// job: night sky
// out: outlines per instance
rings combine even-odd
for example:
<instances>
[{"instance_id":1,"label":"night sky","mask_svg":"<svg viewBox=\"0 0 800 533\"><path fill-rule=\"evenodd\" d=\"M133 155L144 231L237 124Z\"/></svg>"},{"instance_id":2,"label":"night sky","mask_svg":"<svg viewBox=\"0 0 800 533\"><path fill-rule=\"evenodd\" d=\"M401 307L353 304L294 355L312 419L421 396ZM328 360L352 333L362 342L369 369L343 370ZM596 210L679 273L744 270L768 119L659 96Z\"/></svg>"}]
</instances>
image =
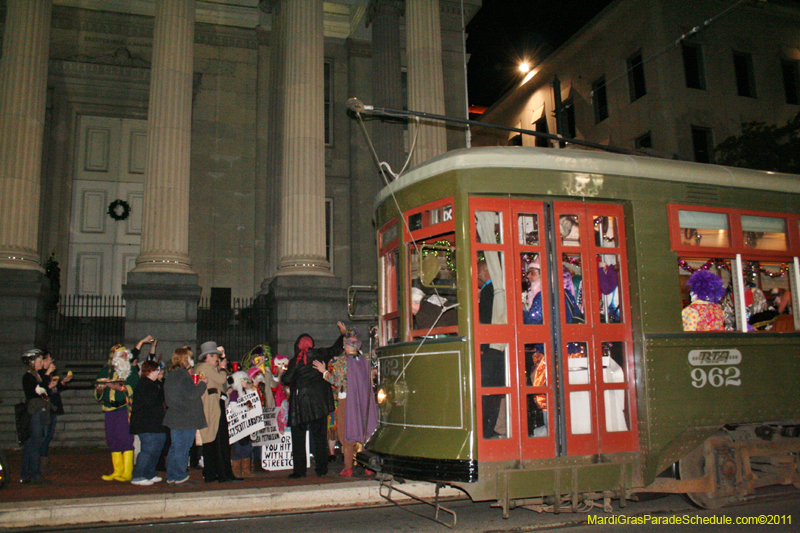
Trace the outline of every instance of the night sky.
<instances>
[{"instance_id":1,"label":"night sky","mask_svg":"<svg viewBox=\"0 0 800 533\"><path fill-rule=\"evenodd\" d=\"M489 107L509 90L520 77L518 67L521 59L525 58L534 65L540 62L603 9L612 0L483 0L483 6L468 25L467 52L471 55L468 66L469 104Z\"/></svg>"}]
</instances>

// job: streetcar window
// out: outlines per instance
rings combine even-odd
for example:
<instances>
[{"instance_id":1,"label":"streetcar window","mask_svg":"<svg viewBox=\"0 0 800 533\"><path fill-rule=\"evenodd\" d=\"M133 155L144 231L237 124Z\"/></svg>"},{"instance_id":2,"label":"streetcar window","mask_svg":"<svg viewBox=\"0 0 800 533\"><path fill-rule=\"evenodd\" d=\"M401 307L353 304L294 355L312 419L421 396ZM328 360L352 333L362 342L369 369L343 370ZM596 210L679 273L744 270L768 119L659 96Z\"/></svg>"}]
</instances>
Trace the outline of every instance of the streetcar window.
<instances>
[{"instance_id":1,"label":"streetcar window","mask_svg":"<svg viewBox=\"0 0 800 533\"><path fill-rule=\"evenodd\" d=\"M584 305L583 276L583 267L581 254L570 254L564 253L562 256L562 281L564 293L564 299L561 313L565 318L566 324L586 324Z\"/></svg>"},{"instance_id":2,"label":"streetcar window","mask_svg":"<svg viewBox=\"0 0 800 533\"><path fill-rule=\"evenodd\" d=\"M539 246L539 233L538 214L530 214L520 213L518 216L518 226L519 244L524 245L528 245Z\"/></svg>"},{"instance_id":3,"label":"streetcar window","mask_svg":"<svg viewBox=\"0 0 800 533\"><path fill-rule=\"evenodd\" d=\"M732 292L731 261L726 259L681 259L679 260L680 274L680 284L682 304L682 318L684 331L716 331L725 330L732 331L736 330L736 307L733 303ZM698 322L699 315L688 310L693 301L690 287L688 283L692 274L698 270L707 271L712 273L720 278L725 289L725 293L719 301L712 303L721 307L724 314L722 327L717 323L710 311L703 312L704 317L702 321ZM705 305L700 303L694 305L699 306ZM704 300L698 295L699 300Z\"/></svg>"},{"instance_id":4,"label":"streetcar window","mask_svg":"<svg viewBox=\"0 0 800 533\"><path fill-rule=\"evenodd\" d=\"M478 243L503 244L504 241L502 233L502 213L490 211L476 211L476 223L478 230Z\"/></svg>"},{"instance_id":5,"label":"streetcar window","mask_svg":"<svg viewBox=\"0 0 800 533\"><path fill-rule=\"evenodd\" d=\"M410 231L414 231L446 222L453 221L453 215L452 204L448 204L440 206L409 215L408 220Z\"/></svg>"},{"instance_id":6,"label":"streetcar window","mask_svg":"<svg viewBox=\"0 0 800 533\"><path fill-rule=\"evenodd\" d=\"M563 246L581 246L578 218L578 215L560 215L559 228Z\"/></svg>"},{"instance_id":7,"label":"streetcar window","mask_svg":"<svg viewBox=\"0 0 800 533\"><path fill-rule=\"evenodd\" d=\"M625 352L625 342L602 342L603 360L602 358L603 370L603 383L618 383L627 381L627 366Z\"/></svg>"},{"instance_id":8,"label":"streetcar window","mask_svg":"<svg viewBox=\"0 0 800 533\"><path fill-rule=\"evenodd\" d=\"M547 385L547 374L545 350L544 344L540 343L528 343L524 345L525 353L525 382L527 386L533 386L538 387Z\"/></svg>"},{"instance_id":9,"label":"streetcar window","mask_svg":"<svg viewBox=\"0 0 800 533\"><path fill-rule=\"evenodd\" d=\"M599 318L601 323L619 323L623 322L621 292L622 288L619 285L619 276L620 260L618 255L612 254L597 254L596 257L598 286L599 292Z\"/></svg>"},{"instance_id":10,"label":"streetcar window","mask_svg":"<svg viewBox=\"0 0 800 533\"><path fill-rule=\"evenodd\" d=\"M595 239L595 246L606 248L614 248L619 247L617 224L617 217L609 216L595 216L593 219L593 224Z\"/></svg>"},{"instance_id":11,"label":"streetcar window","mask_svg":"<svg viewBox=\"0 0 800 533\"><path fill-rule=\"evenodd\" d=\"M520 261L522 276L523 310L523 323L527 325L540 325L544 323L545 312L544 311L542 290L543 286L541 270L541 262L539 253L529 253L521 253Z\"/></svg>"},{"instance_id":12,"label":"streetcar window","mask_svg":"<svg viewBox=\"0 0 800 533\"><path fill-rule=\"evenodd\" d=\"M455 238L453 233L431 237L409 244L408 256L410 263L411 288L409 292L410 328L415 331L414 337L449 335L456 335L455 328L458 324L456 270L456 249L454 244Z\"/></svg>"},{"instance_id":13,"label":"streetcar window","mask_svg":"<svg viewBox=\"0 0 800 533\"><path fill-rule=\"evenodd\" d=\"M730 246L729 228L728 217L725 213L679 210L680 244L686 246L695 246L725 248Z\"/></svg>"},{"instance_id":14,"label":"streetcar window","mask_svg":"<svg viewBox=\"0 0 800 533\"><path fill-rule=\"evenodd\" d=\"M508 438L509 434L507 425L508 417L508 406L507 395L501 394L482 395L482 422L483 438L488 439Z\"/></svg>"},{"instance_id":15,"label":"streetcar window","mask_svg":"<svg viewBox=\"0 0 800 533\"><path fill-rule=\"evenodd\" d=\"M572 434L588 434L592 433L591 396L590 391L573 391L569 393L570 411L570 430Z\"/></svg>"},{"instance_id":16,"label":"streetcar window","mask_svg":"<svg viewBox=\"0 0 800 533\"><path fill-rule=\"evenodd\" d=\"M568 382L570 385L581 384L587 384L591 382L590 375L588 354L586 342L567 342L566 349L569 370L568 375Z\"/></svg>"},{"instance_id":17,"label":"streetcar window","mask_svg":"<svg viewBox=\"0 0 800 533\"><path fill-rule=\"evenodd\" d=\"M381 302L382 306L381 312L383 325L382 332L384 344L394 343L399 341L399 304L400 292L398 289L399 280L398 275L399 251L396 247L381 257L381 262L382 298Z\"/></svg>"},{"instance_id":18,"label":"streetcar window","mask_svg":"<svg viewBox=\"0 0 800 533\"><path fill-rule=\"evenodd\" d=\"M544 437L548 436L547 423L547 395L540 393L527 395L527 425L528 437Z\"/></svg>"},{"instance_id":19,"label":"streetcar window","mask_svg":"<svg viewBox=\"0 0 800 533\"><path fill-rule=\"evenodd\" d=\"M380 342L384 345L400 341L400 296L402 292L399 285L400 279L398 274L399 256L398 225L396 220L382 229L379 235L380 248L379 252L380 306L379 312L380 316Z\"/></svg>"},{"instance_id":20,"label":"streetcar window","mask_svg":"<svg viewBox=\"0 0 800 533\"><path fill-rule=\"evenodd\" d=\"M629 430L629 425L627 391L622 389L606 389L604 393L606 432L620 432Z\"/></svg>"},{"instance_id":21,"label":"streetcar window","mask_svg":"<svg viewBox=\"0 0 800 533\"><path fill-rule=\"evenodd\" d=\"M481 344L480 349L481 383L481 387L506 387L508 382L507 365L507 345L500 343L493 343L491 344Z\"/></svg>"},{"instance_id":22,"label":"streetcar window","mask_svg":"<svg viewBox=\"0 0 800 533\"><path fill-rule=\"evenodd\" d=\"M503 253L494 251L478 251L477 263L476 284L478 289L475 293L478 299L478 318L480 324L507 324L507 316L504 277Z\"/></svg>"},{"instance_id":23,"label":"streetcar window","mask_svg":"<svg viewBox=\"0 0 800 533\"><path fill-rule=\"evenodd\" d=\"M763 261L759 262L751 261L743 264L746 285L745 296L745 301L747 305L748 323L753 330L759 331L782 330L780 326L781 316L792 313L791 294L788 281L789 269L787 264Z\"/></svg>"},{"instance_id":24,"label":"streetcar window","mask_svg":"<svg viewBox=\"0 0 800 533\"><path fill-rule=\"evenodd\" d=\"M744 244L746 248L783 251L787 249L787 239L786 222L784 218L742 215L741 220L742 230L744 233Z\"/></svg>"}]
</instances>

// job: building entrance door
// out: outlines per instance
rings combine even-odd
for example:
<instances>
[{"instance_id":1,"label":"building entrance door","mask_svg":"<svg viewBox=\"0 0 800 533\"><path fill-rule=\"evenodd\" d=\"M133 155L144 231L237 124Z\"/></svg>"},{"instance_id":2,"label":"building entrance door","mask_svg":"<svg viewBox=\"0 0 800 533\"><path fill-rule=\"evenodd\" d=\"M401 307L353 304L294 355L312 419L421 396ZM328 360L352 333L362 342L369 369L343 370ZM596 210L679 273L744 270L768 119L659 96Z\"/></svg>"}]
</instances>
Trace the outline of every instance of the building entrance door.
<instances>
[{"instance_id":1,"label":"building entrance door","mask_svg":"<svg viewBox=\"0 0 800 533\"><path fill-rule=\"evenodd\" d=\"M121 295L121 286L126 282L127 272L134 267L140 248L144 178L146 155L147 121L82 115L79 120L78 135L78 150L73 184L67 288L69 294L88 295Z\"/></svg>"}]
</instances>

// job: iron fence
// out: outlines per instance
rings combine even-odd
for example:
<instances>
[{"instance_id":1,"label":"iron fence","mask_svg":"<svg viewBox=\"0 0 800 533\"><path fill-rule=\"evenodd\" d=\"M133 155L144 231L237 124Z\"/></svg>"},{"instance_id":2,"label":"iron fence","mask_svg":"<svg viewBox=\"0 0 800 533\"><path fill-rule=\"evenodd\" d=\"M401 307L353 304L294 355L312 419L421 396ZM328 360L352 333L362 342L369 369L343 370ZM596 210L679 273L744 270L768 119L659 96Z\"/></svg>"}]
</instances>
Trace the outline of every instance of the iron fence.
<instances>
[{"instance_id":1,"label":"iron fence","mask_svg":"<svg viewBox=\"0 0 800 533\"><path fill-rule=\"evenodd\" d=\"M254 347L260 344L267 344L269 323L267 307L259 300L244 298L233 298L233 305L229 307L215 308L210 307L208 299L201 299L197 316L197 343L198 349L202 342L213 341L224 347L226 352L232 360L237 360L250 351Z\"/></svg>"},{"instance_id":2,"label":"iron fence","mask_svg":"<svg viewBox=\"0 0 800 533\"><path fill-rule=\"evenodd\" d=\"M109 348L115 344L125 342L125 300L120 296L102 296L66 295L61 298L57 306L48 311L46 318L50 335L46 346L60 361L100 361L105 362ZM197 312L197 348L203 342L212 340L225 347L230 356L237 359L258 345L267 343L268 325L268 312L264 304L254 299L234 298L230 307L211 308L207 299L200 300Z\"/></svg>"},{"instance_id":3,"label":"iron fence","mask_svg":"<svg viewBox=\"0 0 800 533\"><path fill-rule=\"evenodd\" d=\"M105 361L109 348L115 344L124 342L125 324L125 302L121 296L66 295L61 298L58 304L47 313L49 336L47 347L59 359L65 361Z\"/></svg>"}]
</instances>

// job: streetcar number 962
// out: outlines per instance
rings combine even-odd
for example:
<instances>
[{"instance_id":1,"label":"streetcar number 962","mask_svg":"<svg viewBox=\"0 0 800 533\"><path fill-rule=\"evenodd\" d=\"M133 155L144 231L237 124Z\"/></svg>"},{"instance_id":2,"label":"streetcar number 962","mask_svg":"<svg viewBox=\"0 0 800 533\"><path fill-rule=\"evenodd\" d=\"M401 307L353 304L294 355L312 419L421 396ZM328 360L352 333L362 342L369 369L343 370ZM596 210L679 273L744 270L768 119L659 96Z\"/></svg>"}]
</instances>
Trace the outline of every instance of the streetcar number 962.
<instances>
[{"instance_id":1,"label":"streetcar number 962","mask_svg":"<svg viewBox=\"0 0 800 533\"><path fill-rule=\"evenodd\" d=\"M740 375L741 373L739 368L735 366L730 366L726 367L713 367L706 371L704 368L695 368L691 371L692 385L696 388L701 388L709 384L713 387L730 386L740 386L741 382Z\"/></svg>"}]
</instances>

